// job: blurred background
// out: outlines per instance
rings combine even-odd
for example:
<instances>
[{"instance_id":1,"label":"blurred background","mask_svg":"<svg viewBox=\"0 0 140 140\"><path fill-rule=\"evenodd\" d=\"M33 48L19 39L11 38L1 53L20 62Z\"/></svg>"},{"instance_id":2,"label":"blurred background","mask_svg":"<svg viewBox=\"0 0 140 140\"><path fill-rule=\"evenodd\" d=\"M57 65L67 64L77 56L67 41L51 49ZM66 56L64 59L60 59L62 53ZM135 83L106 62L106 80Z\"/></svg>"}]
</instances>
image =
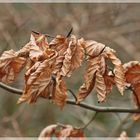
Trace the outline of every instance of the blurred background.
<instances>
[{"instance_id":1,"label":"blurred background","mask_svg":"<svg viewBox=\"0 0 140 140\"><path fill-rule=\"evenodd\" d=\"M73 33L78 37L83 37L86 39L92 39L105 44L111 47L117 51L117 54L123 63L133 60L140 60L140 4L0 4L0 54L6 50L12 49L17 50L24 46L29 40L32 29L33 30L43 33L47 33L54 36L58 34L66 35L69 31L72 26L74 28ZM18 136L24 136L29 137L38 136L42 129L48 125L56 123L70 124L74 126L83 126L91 119L95 112L93 112L77 107L69 105L65 106L62 112L58 107L47 100L39 99L37 103L32 105L29 105L25 103L21 105L17 105L16 103L19 97L18 95L13 95L2 89L0 89L0 136L7 136L11 137ZM140 132L140 121L133 121L131 114L121 113L99 113L95 119L85 130L86 136L118 136L124 129L130 136L134 136ZM122 97L115 88L111 94L110 94L106 103L100 104L97 103L96 93L93 91L91 95L85 100L86 103L101 106L131 107L135 107L131 99L131 94L128 90L123 97ZM69 88L76 92L79 87L82 83L82 76L84 72L84 68L82 67L73 74L73 76L66 82ZM15 83L10 85L19 89L24 89L23 71L17 79Z\"/></svg>"}]
</instances>

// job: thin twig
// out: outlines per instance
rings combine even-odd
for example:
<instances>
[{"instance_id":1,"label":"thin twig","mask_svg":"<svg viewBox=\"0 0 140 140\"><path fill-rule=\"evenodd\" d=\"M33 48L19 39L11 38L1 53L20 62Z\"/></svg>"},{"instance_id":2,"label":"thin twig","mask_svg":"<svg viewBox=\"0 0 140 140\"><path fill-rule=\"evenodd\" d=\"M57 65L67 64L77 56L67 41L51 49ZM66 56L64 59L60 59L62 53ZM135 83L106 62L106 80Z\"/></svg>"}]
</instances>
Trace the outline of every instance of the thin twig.
<instances>
[{"instance_id":1,"label":"thin twig","mask_svg":"<svg viewBox=\"0 0 140 140\"><path fill-rule=\"evenodd\" d=\"M73 26L68 33L66 37L68 38L71 34L73 30Z\"/></svg>"},{"instance_id":2,"label":"thin twig","mask_svg":"<svg viewBox=\"0 0 140 140\"><path fill-rule=\"evenodd\" d=\"M5 84L1 82L0 83L0 87L14 94L16 94L20 95L24 92L22 90L14 88Z\"/></svg>"},{"instance_id":3,"label":"thin twig","mask_svg":"<svg viewBox=\"0 0 140 140\"><path fill-rule=\"evenodd\" d=\"M112 73L113 76L115 76L115 74L112 68L108 66L108 68Z\"/></svg>"},{"instance_id":4,"label":"thin twig","mask_svg":"<svg viewBox=\"0 0 140 140\"><path fill-rule=\"evenodd\" d=\"M88 127L91 123L94 119L95 121L95 119L97 116L97 112L95 112L95 113L91 120L86 124L82 127L79 129L84 129Z\"/></svg>"},{"instance_id":5,"label":"thin twig","mask_svg":"<svg viewBox=\"0 0 140 140\"><path fill-rule=\"evenodd\" d=\"M52 38L56 38L54 36L47 34L43 34L44 36ZM37 35L40 35L40 33L36 31L32 30L33 33Z\"/></svg>"},{"instance_id":6,"label":"thin twig","mask_svg":"<svg viewBox=\"0 0 140 140\"><path fill-rule=\"evenodd\" d=\"M76 103L77 103L77 99L78 100L76 96L72 90L71 89L67 89L72 95L74 98Z\"/></svg>"},{"instance_id":7,"label":"thin twig","mask_svg":"<svg viewBox=\"0 0 140 140\"><path fill-rule=\"evenodd\" d=\"M140 109L138 108L126 108L110 107L101 107L93 105L85 104L87 103L82 103L76 104L75 101L71 100L68 99L66 102L68 104L81 107L82 108L84 108L91 111L104 112L108 113L109 112L127 113L140 113ZM8 93L21 95L23 92L22 90L11 87L7 85L4 85L6 84L0 82L0 87L8 91L10 92ZM48 98L51 99L51 97ZM43 96L42 98L44 98Z\"/></svg>"},{"instance_id":8,"label":"thin twig","mask_svg":"<svg viewBox=\"0 0 140 140\"><path fill-rule=\"evenodd\" d=\"M103 48L100 52L96 57L97 57L102 54L106 47L107 46L103 47Z\"/></svg>"}]
</instances>

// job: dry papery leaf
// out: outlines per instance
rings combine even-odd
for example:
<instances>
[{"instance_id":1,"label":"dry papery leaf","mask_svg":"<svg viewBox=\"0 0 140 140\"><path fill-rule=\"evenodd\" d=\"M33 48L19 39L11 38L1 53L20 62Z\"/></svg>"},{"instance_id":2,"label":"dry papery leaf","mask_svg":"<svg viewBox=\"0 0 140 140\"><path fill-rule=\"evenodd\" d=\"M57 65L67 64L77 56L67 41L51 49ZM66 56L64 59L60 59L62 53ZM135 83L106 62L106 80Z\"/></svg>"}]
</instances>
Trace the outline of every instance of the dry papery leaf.
<instances>
[{"instance_id":1,"label":"dry papery leaf","mask_svg":"<svg viewBox=\"0 0 140 140\"><path fill-rule=\"evenodd\" d=\"M37 46L37 43L44 41L45 40L41 40L42 37L38 36L38 39L36 39L34 38L36 37L31 34L30 42L28 43L21 49L17 52L13 51L14 50L5 51L0 58L0 77L2 82L8 83L12 83L16 77L17 75L22 69L23 68L26 61L35 62L33 63L29 63L31 64L29 68L36 62L39 60L47 59L48 58L53 55L54 55L54 50L53 52L48 49L47 51L48 45L47 43L42 43L43 46Z\"/></svg>"},{"instance_id":2,"label":"dry papery leaf","mask_svg":"<svg viewBox=\"0 0 140 140\"><path fill-rule=\"evenodd\" d=\"M31 61L35 62L39 61L44 60L51 57L54 53L54 51L49 49L48 43L46 39L45 40L45 36L40 34L40 35L31 34L30 40L29 43L28 43L21 49L17 52L19 56L26 57L26 58L29 57Z\"/></svg>"},{"instance_id":3,"label":"dry papery leaf","mask_svg":"<svg viewBox=\"0 0 140 140\"><path fill-rule=\"evenodd\" d=\"M62 76L66 76L70 77L73 71L78 68L81 64L83 60L84 56L84 51L82 46L80 42L81 41L83 40L77 40L75 36L74 35L72 36L71 37L69 41L68 47L66 51L65 57L63 63L61 74Z\"/></svg>"},{"instance_id":4,"label":"dry papery leaf","mask_svg":"<svg viewBox=\"0 0 140 140\"><path fill-rule=\"evenodd\" d=\"M125 78L123 65L119 58L116 57L115 52L114 50L108 47L107 46L104 52L106 54L106 58L111 60L114 65L114 76L115 74L114 80L117 87L121 94L123 95L123 92L125 88Z\"/></svg>"},{"instance_id":5,"label":"dry papery leaf","mask_svg":"<svg viewBox=\"0 0 140 140\"><path fill-rule=\"evenodd\" d=\"M56 128L59 126L55 124L53 125L48 126L42 130L39 136L38 140L51 140L52 135L54 134L56 129Z\"/></svg>"},{"instance_id":6,"label":"dry papery leaf","mask_svg":"<svg viewBox=\"0 0 140 140\"><path fill-rule=\"evenodd\" d=\"M27 101L30 103L36 102L37 98L43 95L45 96L43 97L48 97L50 93L49 90L49 85L51 85L51 81L52 79L51 75L53 67L49 64L48 60L46 60L42 62L38 62L36 63L26 72L25 77L25 89L23 94L20 98L18 102L19 103L21 103Z\"/></svg>"},{"instance_id":7,"label":"dry papery leaf","mask_svg":"<svg viewBox=\"0 0 140 140\"><path fill-rule=\"evenodd\" d=\"M75 138L79 139L80 140L85 140L85 136L81 129L79 129L75 128L70 125L62 125L64 126L58 125L49 125L51 126L47 126L45 129L44 128L40 134L39 139L40 140L50 140L52 136L53 138L53 136L55 137L59 140L64 140L68 139L71 140Z\"/></svg>"},{"instance_id":8,"label":"dry papery leaf","mask_svg":"<svg viewBox=\"0 0 140 140\"><path fill-rule=\"evenodd\" d=\"M133 85L137 84L140 80L140 63L137 61L131 61L129 62L124 64L123 66L125 70L125 72L126 82L129 83Z\"/></svg>"},{"instance_id":9,"label":"dry papery leaf","mask_svg":"<svg viewBox=\"0 0 140 140\"><path fill-rule=\"evenodd\" d=\"M100 62L99 58L100 60L100 57L96 57L96 58L89 59L88 62L85 76L85 80L84 84L80 87L77 98L78 98L78 102L82 101L84 99L90 94L93 89L95 84L96 84L96 88L98 92L101 92L97 89L102 88L101 91L102 89L104 90L103 93L103 95L105 91L106 93L105 89L103 89L104 87L104 85L103 85L100 87L98 87L98 83L99 85L102 79L100 79L100 75L103 76L100 73L99 69L100 65L99 62ZM100 99L98 98L100 101L101 99L100 97ZM99 94L101 93L96 93ZM104 80L103 81L104 83Z\"/></svg>"},{"instance_id":10,"label":"dry papery leaf","mask_svg":"<svg viewBox=\"0 0 140 140\"><path fill-rule=\"evenodd\" d=\"M116 140L129 140L127 133L124 131L122 131L119 138Z\"/></svg>"},{"instance_id":11,"label":"dry papery leaf","mask_svg":"<svg viewBox=\"0 0 140 140\"><path fill-rule=\"evenodd\" d=\"M140 132L136 133L136 139L139 140L140 140Z\"/></svg>"},{"instance_id":12,"label":"dry papery leaf","mask_svg":"<svg viewBox=\"0 0 140 140\"><path fill-rule=\"evenodd\" d=\"M126 63L123 65L125 70L125 75L127 84L128 84L130 85L132 89L134 102L135 102L138 107L140 107L140 63L137 61L131 61L127 63ZM135 121L140 119L140 114L135 114L134 113L133 118Z\"/></svg>"},{"instance_id":13,"label":"dry papery leaf","mask_svg":"<svg viewBox=\"0 0 140 140\"><path fill-rule=\"evenodd\" d=\"M109 93L112 89L112 87L115 83L122 94L125 86L125 82L124 71L121 61L115 56L115 52L114 50L109 48L110 47L105 47L105 45L94 41L89 40L91 41L86 41L81 45L83 45L87 55L88 55L87 67L86 70L84 78L85 79L83 84L80 88L77 96L78 100L78 103L83 100L90 94L94 87L95 85L95 89L97 93L98 102L102 102L105 101L108 92ZM111 73L108 69L108 67L106 63L106 59L110 59L114 65L115 66L114 71L114 76L112 72L112 74L109 73Z\"/></svg>"},{"instance_id":14,"label":"dry papery leaf","mask_svg":"<svg viewBox=\"0 0 140 140\"><path fill-rule=\"evenodd\" d=\"M55 64L55 69L53 73L55 74L59 72L60 73L63 63L65 53L67 49L68 45L68 39L60 35L57 35L56 38L55 38L49 43L49 47L57 52L58 54Z\"/></svg>"},{"instance_id":15,"label":"dry papery leaf","mask_svg":"<svg viewBox=\"0 0 140 140\"><path fill-rule=\"evenodd\" d=\"M128 135L127 135L126 131L122 131L122 133L121 133L119 138L117 139L120 140L129 140L129 139ZM140 140L140 133L138 133L140 132L136 133L136 137L135 138L136 140ZM130 138L130 139L134 139L132 138Z\"/></svg>"},{"instance_id":16,"label":"dry papery leaf","mask_svg":"<svg viewBox=\"0 0 140 140\"><path fill-rule=\"evenodd\" d=\"M83 60L84 56L84 51L82 45L81 45L83 41L83 39L81 39L77 40L75 36L73 35L72 34L70 38L66 38L62 36L58 35L55 39L51 41L49 45L50 47L51 48L57 51L58 52L58 56L56 60L55 66L56 68L55 73L59 72L61 76L66 76L70 77L73 71L78 68L81 64Z\"/></svg>"},{"instance_id":17,"label":"dry papery leaf","mask_svg":"<svg viewBox=\"0 0 140 140\"><path fill-rule=\"evenodd\" d=\"M43 51L46 51L44 50L48 49L48 43L47 39L45 35L40 33L36 33L32 32L31 36L30 41L32 44L32 45L37 46Z\"/></svg>"},{"instance_id":18,"label":"dry papery leaf","mask_svg":"<svg viewBox=\"0 0 140 140\"><path fill-rule=\"evenodd\" d=\"M62 108L63 108L64 105L66 101L67 95L67 90L66 85L62 78L57 76L56 75L56 80L52 78L54 78L52 74L54 67L52 64L54 63L55 59L53 61L53 59L50 61L46 60L42 62L38 62L34 64L31 68L31 69L28 70L25 75L25 90L23 94L19 100L18 103L21 103L27 101L30 103L32 103L36 102L38 97L41 97L48 98L51 96L55 103Z\"/></svg>"},{"instance_id":19,"label":"dry papery leaf","mask_svg":"<svg viewBox=\"0 0 140 140\"><path fill-rule=\"evenodd\" d=\"M136 121L140 120L140 113L135 113L132 115L132 119L135 121Z\"/></svg>"},{"instance_id":20,"label":"dry papery leaf","mask_svg":"<svg viewBox=\"0 0 140 140\"><path fill-rule=\"evenodd\" d=\"M24 66L26 62L26 59L18 56L16 52L12 50L8 50L10 51L5 51L0 58L0 80L5 83L12 83L15 79L17 75L22 69Z\"/></svg>"},{"instance_id":21,"label":"dry papery leaf","mask_svg":"<svg viewBox=\"0 0 140 140\"><path fill-rule=\"evenodd\" d=\"M131 86L134 93L133 95L136 94L138 101L136 99L134 95L134 101L137 103L135 104L139 106L140 98L140 63L137 61L131 61L127 63L126 63L123 65L125 70L125 75L127 84L131 84L129 85Z\"/></svg>"},{"instance_id":22,"label":"dry papery leaf","mask_svg":"<svg viewBox=\"0 0 140 140\"><path fill-rule=\"evenodd\" d=\"M52 94L54 95L52 96L55 103L62 108L63 108L66 102L67 96L67 89L65 81L64 81L60 75L59 74L56 78L56 85L54 89L54 92Z\"/></svg>"}]
</instances>

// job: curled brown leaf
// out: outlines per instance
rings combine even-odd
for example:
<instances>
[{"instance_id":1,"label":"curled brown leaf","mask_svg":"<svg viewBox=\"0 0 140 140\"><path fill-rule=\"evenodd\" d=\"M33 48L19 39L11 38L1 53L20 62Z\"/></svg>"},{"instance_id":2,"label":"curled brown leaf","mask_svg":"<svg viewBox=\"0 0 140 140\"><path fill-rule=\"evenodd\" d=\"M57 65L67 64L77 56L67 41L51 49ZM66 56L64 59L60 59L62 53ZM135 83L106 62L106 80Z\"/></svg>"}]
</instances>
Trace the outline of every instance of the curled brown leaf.
<instances>
[{"instance_id":1,"label":"curled brown leaf","mask_svg":"<svg viewBox=\"0 0 140 140\"><path fill-rule=\"evenodd\" d=\"M96 58L92 59L94 58L88 60L88 62L86 70L84 77L84 82L82 86L80 88L78 92L77 99L78 99L78 103L85 99L91 92L93 90L95 83L96 73L99 68L99 59L97 56Z\"/></svg>"},{"instance_id":2,"label":"curled brown leaf","mask_svg":"<svg viewBox=\"0 0 140 140\"><path fill-rule=\"evenodd\" d=\"M114 80L117 87L121 94L123 95L123 93L125 86L125 80L124 69L122 64L119 58L116 57L115 52L114 50L108 47L106 47L105 52L107 58L111 60L114 65L115 69L114 67L114 73L115 75Z\"/></svg>"},{"instance_id":3,"label":"curled brown leaf","mask_svg":"<svg viewBox=\"0 0 140 140\"><path fill-rule=\"evenodd\" d=\"M49 64L49 62L50 61L46 60L42 62L38 62L36 63L26 72L25 77L25 90L23 94L18 101L18 103L21 103L27 101L30 103L32 103L36 102L37 98L43 95L45 96L43 97L48 97L50 94L48 87L49 89L49 84L50 84L52 79L51 75L52 77L53 66Z\"/></svg>"},{"instance_id":4,"label":"curled brown leaf","mask_svg":"<svg viewBox=\"0 0 140 140\"><path fill-rule=\"evenodd\" d=\"M0 58L0 80L5 83L12 83L15 79L17 75L22 69L24 66L26 62L26 59L18 56L16 52L12 50L8 50L10 51L5 51Z\"/></svg>"},{"instance_id":5,"label":"curled brown leaf","mask_svg":"<svg viewBox=\"0 0 140 140\"><path fill-rule=\"evenodd\" d=\"M77 40L75 36L73 34L69 40L68 48L67 48L63 63L61 73L61 75L70 77L73 71L78 68L81 64L83 60L84 56L84 51L82 46L81 43L82 40Z\"/></svg>"},{"instance_id":6,"label":"curled brown leaf","mask_svg":"<svg viewBox=\"0 0 140 140\"><path fill-rule=\"evenodd\" d=\"M131 61L127 63L126 63L123 65L125 70L125 73L126 81L129 85L130 83L130 85L132 89L134 100L134 101L139 108L140 106L140 63L137 61Z\"/></svg>"},{"instance_id":7,"label":"curled brown leaf","mask_svg":"<svg viewBox=\"0 0 140 140\"><path fill-rule=\"evenodd\" d=\"M51 140L52 136L54 136L59 140L65 140L69 139L70 140L76 138L80 140L85 140L85 136L82 130L78 128L74 128L74 127L70 125L66 125L58 124L56 125L52 125L48 126L44 129L42 130L39 136L39 140L43 140L43 139L47 140Z\"/></svg>"},{"instance_id":8,"label":"curled brown leaf","mask_svg":"<svg viewBox=\"0 0 140 140\"><path fill-rule=\"evenodd\" d=\"M63 138L63 140L68 138L71 139L75 138L76 137L80 140L85 140L85 136L81 129L79 129L75 128L70 125L65 125L65 127L61 128L60 131L57 132L56 135L58 138L58 140L62 140Z\"/></svg>"},{"instance_id":9,"label":"curled brown leaf","mask_svg":"<svg viewBox=\"0 0 140 140\"><path fill-rule=\"evenodd\" d=\"M63 76L67 76L70 77L73 71L78 68L81 64L83 60L84 56L84 52L83 48L81 44L82 44L82 39L78 40L77 40L75 36L73 35L69 38L65 38L59 35L55 37L55 39L51 41L49 45L51 49L53 49L58 52L58 56L55 63L55 69L54 73L59 73Z\"/></svg>"},{"instance_id":10,"label":"curled brown leaf","mask_svg":"<svg viewBox=\"0 0 140 140\"><path fill-rule=\"evenodd\" d=\"M100 71L97 71L96 76L95 89L96 89L98 101L99 103L105 101L107 93L106 89L106 85L104 79L104 78Z\"/></svg>"},{"instance_id":11,"label":"curled brown leaf","mask_svg":"<svg viewBox=\"0 0 140 140\"><path fill-rule=\"evenodd\" d=\"M55 124L53 125L48 126L42 130L39 136L39 139L37 140L51 140L52 135L54 134L56 129L56 128L59 126Z\"/></svg>"},{"instance_id":12,"label":"curled brown leaf","mask_svg":"<svg viewBox=\"0 0 140 140\"><path fill-rule=\"evenodd\" d=\"M56 84L53 95L53 99L56 104L61 107L61 110L63 108L66 102L67 96L67 89L65 81L63 80L61 76L57 76L56 79Z\"/></svg>"},{"instance_id":13,"label":"curled brown leaf","mask_svg":"<svg viewBox=\"0 0 140 140\"><path fill-rule=\"evenodd\" d=\"M89 40L82 42L83 46L83 47L85 50L86 55L87 55L92 58L97 57L102 51L103 49L104 51L105 45L104 44L96 42L97 41L90 40Z\"/></svg>"}]
</instances>

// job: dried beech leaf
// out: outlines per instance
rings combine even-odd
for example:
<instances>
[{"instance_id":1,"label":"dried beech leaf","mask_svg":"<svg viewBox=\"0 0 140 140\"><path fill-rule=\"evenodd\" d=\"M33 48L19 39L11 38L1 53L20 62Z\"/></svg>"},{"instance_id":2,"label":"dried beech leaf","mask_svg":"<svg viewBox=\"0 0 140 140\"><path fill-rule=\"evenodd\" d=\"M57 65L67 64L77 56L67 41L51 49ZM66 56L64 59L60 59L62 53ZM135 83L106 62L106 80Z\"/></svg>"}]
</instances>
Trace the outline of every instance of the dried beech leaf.
<instances>
[{"instance_id":1,"label":"dried beech leaf","mask_svg":"<svg viewBox=\"0 0 140 140\"><path fill-rule=\"evenodd\" d=\"M38 34L32 33L30 39L30 41L33 46L38 46L42 51L46 51L44 50L48 49L48 45L49 47L48 42L46 37L44 37L46 36L40 33Z\"/></svg>"},{"instance_id":2,"label":"dried beech leaf","mask_svg":"<svg viewBox=\"0 0 140 140\"><path fill-rule=\"evenodd\" d=\"M39 140L44 140L42 139L47 140L51 140L52 135L53 136L57 136L55 137L59 140L67 140L67 139L71 140L75 138L78 138L80 140L85 140L85 136L82 130L80 129L75 128L70 125L62 125L62 126L58 124L59 125L51 125L42 130L39 136Z\"/></svg>"},{"instance_id":3,"label":"dried beech leaf","mask_svg":"<svg viewBox=\"0 0 140 140\"><path fill-rule=\"evenodd\" d=\"M72 57L71 64L72 62L71 67L71 71L73 71L79 67L79 65L80 67L84 57L84 50L82 46L82 42L85 41L81 38L82 39L77 40L77 44L74 52Z\"/></svg>"},{"instance_id":4,"label":"dried beech leaf","mask_svg":"<svg viewBox=\"0 0 140 140\"><path fill-rule=\"evenodd\" d=\"M34 46L30 48L29 56L32 61L35 62L40 60L42 60L40 59L44 57L44 53L40 50L38 46Z\"/></svg>"},{"instance_id":5,"label":"dried beech leaf","mask_svg":"<svg viewBox=\"0 0 140 140\"><path fill-rule=\"evenodd\" d=\"M55 56L56 57L57 56L57 52L53 50L49 49L47 49L47 50L42 52L39 48L34 46L33 50L31 47L30 51L29 56L33 63L34 62L41 61L52 58Z\"/></svg>"},{"instance_id":6,"label":"dried beech leaf","mask_svg":"<svg viewBox=\"0 0 140 140\"><path fill-rule=\"evenodd\" d=\"M66 52L63 63L61 70L62 70L61 73L61 75L70 77L73 71L78 68L81 64L83 60L84 56L84 50L81 44L81 41L83 40L77 40L75 36L73 35L72 35L69 42L68 47L66 51Z\"/></svg>"},{"instance_id":7,"label":"dried beech leaf","mask_svg":"<svg viewBox=\"0 0 140 140\"><path fill-rule=\"evenodd\" d=\"M98 57L93 58L89 58L85 75L85 79L84 77L85 81L84 84L80 87L77 98L78 98L78 102L79 102L85 99L90 93L94 87L95 83L97 82L96 77L96 72L100 71L100 72L102 76L102 78L105 72L106 67L105 63L105 59L103 55L99 55Z\"/></svg>"},{"instance_id":8,"label":"dried beech leaf","mask_svg":"<svg viewBox=\"0 0 140 140\"><path fill-rule=\"evenodd\" d=\"M37 60L43 60L51 58L56 52L57 51L53 51L55 50L49 48L49 45L46 39L45 35L39 34L41 35L37 35L33 36L31 33L31 38L30 40L32 47L30 47L30 53L29 55L31 59L35 57Z\"/></svg>"},{"instance_id":9,"label":"dried beech leaf","mask_svg":"<svg viewBox=\"0 0 140 140\"><path fill-rule=\"evenodd\" d=\"M18 56L26 57L26 58L28 57L34 62L42 60L44 60L50 57L54 52L53 50L49 49L49 46L47 42L46 42L44 37L46 36L43 35L39 36L38 34L38 37L34 36L33 37L33 33L32 35L31 33L30 42L28 43L21 49L17 52L18 54Z\"/></svg>"},{"instance_id":10,"label":"dried beech leaf","mask_svg":"<svg viewBox=\"0 0 140 140\"><path fill-rule=\"evenodd\" d=\"M0 78L2 82L7 83L12 83L15 79L17 75L22 69L23 68L25 63L26 63L26 59L21 57L18 57L16 52L12 50L8 50L10 51L5 51L0 58Z\"/></svg>"},{"instance_id":11,"label":"dried beech leaf","mask_svg":"<svg viewBox=\"0 0 140 140\"><path fill-rule=\"evenodd\" d=\"M97 71L96 76L95 88L97 93L98 102L102 102L105 101L107 93L106 88L105 81L103 76L100 71Z\"/></svg>"},{"instance_id":12,"label":"dried beech leaf","mask_svg":"<svg viewBox=\"0 0 140 140\"><path fill-rule=\"evenodd\" d=\"M113 86L115 83L114 79L114 75L107 73L105 73L103 77L104 77L104 79L106 87L106 92L109 93L112 91Z\"/></svg>"},{"instance_id":13,"label":"dried beech leaf","mask_svg":"<svg viewBox=\"0 0 140 140\"><path fill-rule=\"evenodd\" d=\"M97 41L89 40L87 42L86 40L84 44L83 42L83 46L86 52L86 54L93 58L99 55L105 47L105 45L101 43L95 42Z\"/></svg>"},{"instance_id":14,"label":"dried beech leaf","mask_svg":"<svg viewBox=\"0 0 140 140\"><path fill-rule=\"evenodd\" d=\"M58 126L54 124L54 125L47 126L47 127L42 130L39 136L39 140L51 140L52 135L54 134L57 127Z\"/></svg>"},{"instance_id":15,"label":"dried beech leaf","mask_svg":"<svg viewBox=\"0 0 140 140\"><path fill-rule=\"evenodd\" d=\"M132 85L139 82L140 80L140 63L137 61L131 61L129 62L124 64L123 66L125 70L125 75L126 81L127 83L131 83Z\"/></svg>"},{"instance_id":16,"label":"dried beech leaf","mask_svg":"<svg viewBox=\"0 0 140 140\"><path fill-rule=\"evenodd\" d=\"M67 90L65 81L59 76L57 76L56 79L56 86L54 90L54 94L53 92L54 96L54 100L56 104L62 108L63 108L66 102L67 94Z\"/></svg>"},{"instance_id":17,"label":"dried beech leaf","mask_svg":"<svg viewBox=\"0 0 140 140\"><path fill-rule=\"evenodd\" d=\"M136 139L139 140L140 140L140 132L136 133Z\"/></svg>"},{"instance_id":18,"label":"dried beech leaf","mask_svg":"<svg viewBox=\"0 0 140 140\"><path fill-rule=\"evenodd\" d=\"M116 140L129 140L127 133L124 131L120 134L120 137Z\"/></svg>"},{"instance_id":19,"label":"dried beech leaf","mask_svg":"<svg viewBox=\"0 0 140 140\"><path fill-rule=\"evenodd\" d=\"M43 97L48 97L50 93L49 93L48 89L49 85L51 82L52 78L51 75L52 77L52 72L53 68L52 65L50 65L48 60L44 60L46 61L40 62L34 63L36 64L32 66L31 69L28 70L25 75L25 86L26 84L25 90L23 94L18 101L18 103L21 103L27 101L30 103L36 102L37 98L43 95L45 96Z\"/></svg>"},{"instance_id":20,"label":"dried beech leaf","mask_svg":"<svg viewBox=\"0 0 140 140\"><path fill-rule=\"evenodd\" d=\"M103 53L98 56L99 60L99 68L96 73L95 85L95 89L97 93L98 102L101 103L99 102L104 102L106 98L107 94L107 87L105 82L105 78L104 75L105 77L106 67L105 58Z\"/></svg>"},{"instance_id":21,"label":"dried beech leaf","mask_svg":"<svg viewBox=\"0 0 140 140\"><path fill-rule=\"evenodd\" d=\"M62 139L64 140L68 138L70 139L73 138L77 137L79 140L85 140L85 138L84 134L81 129L78 129L74 128L70 125L66 125L64 128L60 128L62 129L58 132L57 132L56 136L57 136L59 140L63 140Z\"/></svg>"},{"instance_id":22,"label":"dried beech leaf","mask_svg":"<svg viewBox=\"0 0 140 140\"><path fill-rule=\"evenodd\" d=\"M32 46L30 42L28 43L17 52L17 55L23 57L28 58L29 56L30 49Z\"/></svg>"},{"instance_id":23,"label":"dried beech leaf","mask_svg":"<svg viewBox=\"0 0 140 140\"><path fill-rule=\"evenodd\" d=\"M138 113L136 113L132 115L132 119L135 121L136 121L140 120L140 114Z\"/></svg>"},{"instance_id":24,"label":"dried beech leaf","mask_svg":"<svg viewBox=\"0 0 140 140\"><path fill-rule=\"evenodd\" d=\"M123 67L124 65L125 72L126 82L131 85L132 88L134 93L133 96L134 94L134 101L138 107L139 105L140 107L140 63L137 61L131 61L129 62L124 64ZM138 115L139 117L139 114Z\"/></svg>"},{"instance_id":25,"label":"dried beech leaf","mask_svg":"<svg viewBox=\"0 0 140 140\"><path fill-rule=\"evenodd\" d=\"M86 98L91 92L94 87L96 75L96 72L99 68L99 57L97 57L93 59L89 59L88 62L86 70L84 77L84 81L85 81L81 87L80 88L78 92L77 98L78 100L78 102L80 102Z\"/></svg>"},{"instance_id":26,"label":"dried beech leaf","mask_svg":"<svg viewBox=\"0 0 140 140\"><path fill-rule=\"evenodd\" d=\"M84 82L83 84L80 88L78 92L77 99L77 104L84 100L91 92L93 90L95 83L95 75L92 80L91 80L89 84L90 84L88 88Z\"/></svg>"},{"instance_id":27,"label":"dried beech leaf","mask_svg":"<svg viewBox=\"0 0 140 140\"><path fill-rule=\"evenodd\" d=\"M49 43L49 47L57 52L58 54L55 64L55 70L52 72L55 74L61 71L61 70L63 63L63 62L65 55L68 45L68 41L65 37L58 35L57 35L55 39L54 39Z\"/></svg>"},{"instance_id":28,"label":"dried beech leaf","mask_svg":"<svg viewBox=\"0 0 140 140\"><path fill-rule=\"evenodd\" d=\"M81 44L82 44L82 39L79 40L78 41L74 35L69 38L65 38L59 35L58 34L55 39L51 41L49 45L51 49L53 49L58 52L58 56L55 63L55 70L54 72L55 74L59 72L62 76L69 76L67 77L71 76L72 72L80 66L84 57L84 52L83 48Z\"/></svg>"},{"instance_id":29,"label":"dried beech leaf","mask_svg":"<svg viewBox=\"0 0 140 140\"><path fill-rule=\"evenodd\" d=\"M63 49L64 49L64 44L67 43L67 38L63 37L65 36L57 35L56 38L55 38L49 43L49 47L52 49L56 50L58 52Z\"/></svg>"},{"instance_id":30,"label":"dried beech leaf","mask_svg":"<svg viewBox=\"0 0 140 140\"><path fill-rule=\"evenodd\" d=\"M111 60L115 67L114 70L115 78L114 79L117 87L121 94L123 95L123 93L125 86L125 82L124 69L122 64L120 60L116 57L115 52L114 50L109 48L110 47L106 47L105 52L104 52L107 56L107 58Z\"/></svg>"}]
</instances>

